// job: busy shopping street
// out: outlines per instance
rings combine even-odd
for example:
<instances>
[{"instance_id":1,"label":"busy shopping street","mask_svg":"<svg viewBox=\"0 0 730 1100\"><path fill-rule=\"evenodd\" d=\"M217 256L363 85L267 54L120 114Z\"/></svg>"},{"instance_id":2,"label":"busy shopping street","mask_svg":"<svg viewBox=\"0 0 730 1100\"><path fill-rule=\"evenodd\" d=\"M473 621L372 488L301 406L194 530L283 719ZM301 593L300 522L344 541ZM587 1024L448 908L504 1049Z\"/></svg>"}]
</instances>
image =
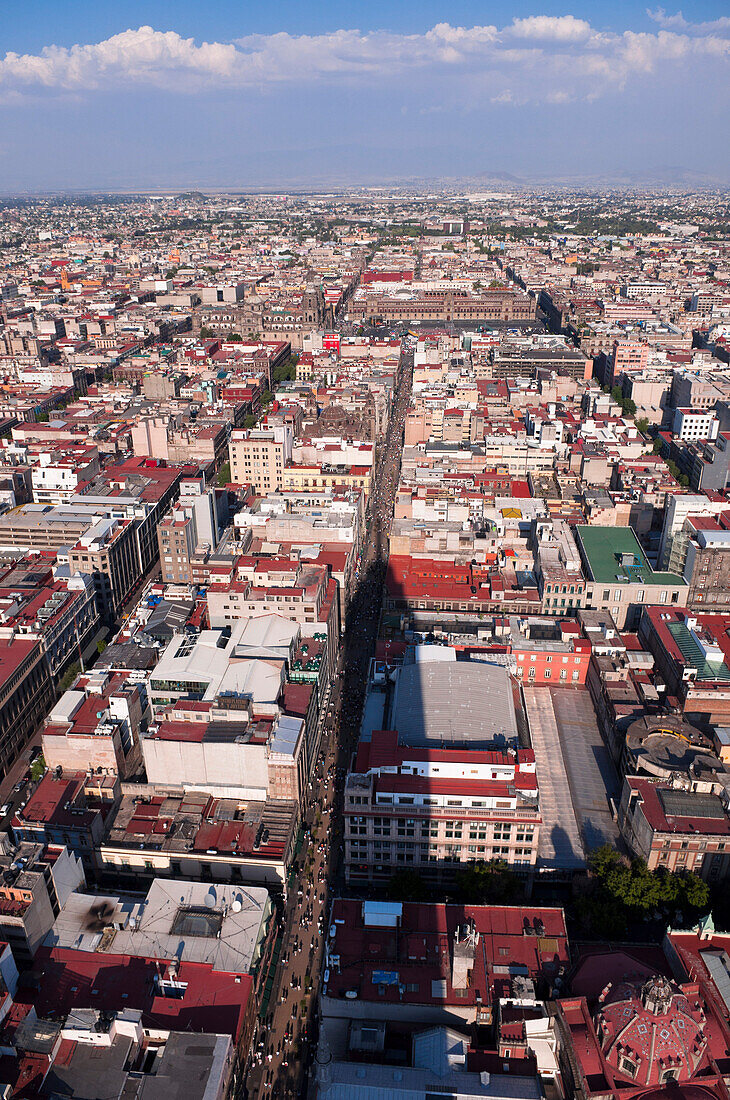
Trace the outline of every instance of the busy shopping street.
<instances>
[{"instance_id":1,"label":"busy shopping street","mask_svg":"<svg viewBox=\"0 0 730 1100\"><path fill-rule=\"evenodd\" d=\"M303 839L282 911L281 951L270 1001L258 1023L248 1063L247 1086L249 1097L297 1097L306 1095L317 1037L316 999L322 964L324 939L331 897L343 887L341 802L345 775L357 741L365 690L366 675L378 632L387 550L387 536L392 514L400 464L405 416L411 387L413 358L409 347L405 347L389 427L380 452L367 517L367 527L360 561L349 604L337 672L324 714L319 757L312 781L309 785L307 810L303 823Z\"/></svg>"}]
</instances>

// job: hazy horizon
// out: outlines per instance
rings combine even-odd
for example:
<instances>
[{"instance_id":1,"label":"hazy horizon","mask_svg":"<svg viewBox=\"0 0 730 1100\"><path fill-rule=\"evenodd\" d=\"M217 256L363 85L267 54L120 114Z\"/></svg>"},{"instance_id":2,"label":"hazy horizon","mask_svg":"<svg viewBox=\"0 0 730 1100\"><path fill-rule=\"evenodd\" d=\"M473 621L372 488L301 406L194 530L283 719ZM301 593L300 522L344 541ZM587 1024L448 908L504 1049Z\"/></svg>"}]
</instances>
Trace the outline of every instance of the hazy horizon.
<instances>
[{"instance_id":1,"label":"hazy horizon","mask_svg":"<svg viewBox=\"0 0 730 1100\"><path fill-rule=\"evenodd\" d=\"M0 61L0 193L207 189L226 190L386 186L409 182L514 179L515 184L592 181L592 185L724 186L730 182L727 105L730 100L730 16L722 3L692 4L691 15L637 4L575 3L567 10L549 3L481 4L466 0L445 5L434 2L320 4L315 10L291 0L267 10L226 0L202 9L189 1L112 4L81 1L60 11L47 0L34 0L5 14Z\"/></svg>"}]
</instances>

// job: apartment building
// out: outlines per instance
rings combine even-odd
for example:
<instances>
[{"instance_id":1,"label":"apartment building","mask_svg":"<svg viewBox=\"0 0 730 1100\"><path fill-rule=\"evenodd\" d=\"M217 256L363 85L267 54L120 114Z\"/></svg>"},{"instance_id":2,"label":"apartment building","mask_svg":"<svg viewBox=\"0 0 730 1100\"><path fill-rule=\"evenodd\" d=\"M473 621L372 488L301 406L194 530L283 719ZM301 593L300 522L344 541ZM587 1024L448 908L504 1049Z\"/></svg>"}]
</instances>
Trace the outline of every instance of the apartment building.
<instances>
[{"instance_id":1,"label":"apartment building","mask_svg":"<svg viewBox=\"0 0 730 1100\"><path fill-rule=\"evenodd\" d=\"M45 717L53 701L54 691L49 664L41 638L27 640L14 634L7 638L0 638L0 774L4 775L13 763L28 739Z\"/></svg>"},{"instance_id":2,"label":"apartment building","mask_svg":"<svg viewBox=\"0 0 730 1100\"><path fill-rule=\"evenodd\" d=\"M591 610L608 611L619 629L632 628L638 625L643 608L649 605L684 607L687 593L687 584L683 577L674 573L656 572L652 569L631 527L580 526L576 528L576 536L586 575L585 608Z\"/></svg>"},{"instance_id":3,"label":"apartment building","mask_svg":"<svg viewBox=\"0 0 730 1100\"><path fill-rule=\"evenodd\" d=\"M167 583L192 583L192 564L197 544L197 531L194 517L182 508L175 505L171 514L158 526L158 534L162 580Z\"/></svg>"},{"instance_id":4,"label":"apartment building","mask_svg":"<svg viewBox=\"0 0 730 1100\"><path fill-rule=\"evenodd\" d=\"M9 944L17 965L24 968L31 965L34 957L72 891L85 886L85 876L80 860L63 846L29 843L13 844L8 835L4 833L0 841L0 939Z\"/></svg>"},{"instance_id":5,"label":"apartment building","mask_svg":"<svg viewBox=\"0 0 730 1100\"><path fill-rule=\"evenodd\" d=\"M229 456L232 480L239 484L251 484L257 493L264 494L283 488L284 469L291 460L293 443L293 431L290 425L281 423L270 429L234 429L229 440Z\"/></svg>"},{"instance_id":6,"label":"apartment building","mask_svg":"<svg viewBox=\"0 0 730 1100\"><path fill-rule=\"evenodd\" d=\"M730 612L730 528L713 517L690 517L685 522L687 533L687 551L683 574L688 586L687 607L700 612L710 609L713 614Z\"/></svg>"},{"instance_id":7,"label":"apartment building","mask_svg":"<svg viewBox=\"0 0 730 1100\"><path fill-rule=\"evenodd\" d=\"M52 709L43 728L42 739L44 757L49 768L73 772L89 769L98 774L118 775L122 780L131 777L139 769L142 762L139 739L142 722L147 716L147 692L144 684L126 675L95 671L77 678L72 688L64 693Z\"/></svg>"},{"instance_id":8,"label":"apartment building","mask_svg":"<svg viewBox=\"0 0 730 1100\"><path fill-rule=\"evenodd\" d=\"M691 493L674 493L667 498L658 555L659 569L670 570L675 573L681 573L685 566L689 533L683 529L688 516L714 516L730 507L722 498L712 499L707 494Z\"/></svg>"},{"instance_id":9,"label":"apartment building","mask_svg":"<svg viewBox=\"0 0 730 1100\"><path fill-rule=\"evenodd\" d=\"M25 805L17 810L11 819L12 833L16 843L28 842L44 845L62 845L79 858L87 871L95 871L99 846L103 837L109 812L119 798L120 784L115 776L94 776L81 771L62 774L47 771Z\"/></svg>"},{"instance_id":10,"label":"apartment building","mask_svg":"<svg viewBox=\"0 0 730 1100\"><path fill-rule=\"evenodd\" d=\"M31 556L16 562L4 576L0 573L0 638L11 640L15 636L28 640L42 640L52 677L57 678L71 662L79 660L79 653L85 653L101 624L93 582L90 577L77 575L64 580L54 578L53 571Z\"/></svg>"},{"instance_id":11,"label":"apartment building","mask_svg":"<svg viewBox=\"0 0 730 1100\"><path fill-rule=\"evenodd\" d=\"M68 551L68 562L73 571L90 575L93 579L99 608L103 617L110 621L116 619L130 594L141 580L135 526L133 521L104 517L95 522Z\"/></svg>"},{"instance_id":12,"label":"apartment building","mask_svg":"<svg viewBox=\"0 0 730 1100\"><path fill-rule=\"evenodd\" d=\"M346 874L349 881L386 881L400 867L409 866L438 879L448 877L458 866L469 861L502 859L524 874L536 864L541 819L533 750L484 750L404 745L395 731L373 731L372 740L360 742L353 772L347 776L344 805Z\"/></svg>"},{"instance_id":13,"label":"apartment building","mask_svg":"<svg viewBox=\"0 0 730 1100\"><path fill-rule=\"evenodd\" d=\"M680 441L713 440L717 439L720 423L714 412L710 411L697 410L685 407L675 408L672 424L673 435Z\"/></svg>"},{"instance_id":14,"label":"apartment building","mask_svg":"<svg viewBox=\"0 0 730 1100\"><path fill-rule=\"evenodd\" d=\"M645 860L650 870L663 868L670 872L693 871L711 883L725 879L730 871L730 820L727 807L718 795L680 789L671 784L627 775L624 782L618 813L618 822L623 837L632 852Z\"/></svg>"}]
</instances>

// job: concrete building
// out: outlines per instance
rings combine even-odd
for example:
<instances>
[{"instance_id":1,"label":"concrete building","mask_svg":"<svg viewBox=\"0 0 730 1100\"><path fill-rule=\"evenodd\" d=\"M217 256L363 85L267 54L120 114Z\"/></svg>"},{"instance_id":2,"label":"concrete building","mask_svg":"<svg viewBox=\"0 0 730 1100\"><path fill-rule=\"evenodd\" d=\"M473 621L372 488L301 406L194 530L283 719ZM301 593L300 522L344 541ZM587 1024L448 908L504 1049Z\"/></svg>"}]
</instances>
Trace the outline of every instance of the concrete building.
<instances>
[{"instance_id":1,"label":"concrete building","mask_svg":"<svg viewBox=\"0 0 730 1100\"><path fill-rule=\"evenodd\" d=\"M725 502L710 500L706 494L675 493L669 496L666 506L658 554L658 564L660 569L679 573L683 572L686 556L688 533L683 531L684 523L688 516L716 516L719 511L724 509Z\"/></svg>"},{"instance_id":2,"label":"concrete building","mask_svg":"<svg viewBox=\"0 0 730 1100\"><path fill-rule=\"evenodd\" d=\"M290 425L280 424L269 430L247 430L237 429L232 432L229 443L229 455L232 480L239 484L251 484L257 493L265 494L282 488L284 468L292 460L293 434Z\"/></svg>"},{"instance_id":3,"label":"concrete building","mask_svg":"<svg viewBox=\"0 0 730 1100\"><path fill-rule=\"evenodd\" d=\"M675 408L672 423L672 431L677 440L691 442L701 440L715 440L718 435L720 423L714 412L698 410L684 407Z\"/></svg>"},{"instance_id":4,"label":"concrete building","mask_svg":"<svg viewBox=\"0 0 730 1100\"><path fill-rule=\"evenodd\" d=\"M686 605L692 610L701 611L710 610L714 614L730 612L730 528L721 524L713 517L690 517L684 522L687 533L687 551L683 574L688 586Z\"/></svg>"},{"instance_id":5,"label":"concrete building","mask_svg":"<svg viewBox=\"0 0 730 1100\"><path fill-rule=\"evenodd\" d=\"M243 301L245 297L245 282L226 282L213 285L199 286L197 290L202 305L235 304Z\"/></svg>"},{"instance_id":6,"label":"concrete building","mask_svg":"<svg viewBox=\"0 0 730 1100\"><path fill-rule=\"evenodd\" d=\"M576 535L586 574L585 607L589 610L608 611L619 629L636 627L639 621L643 607L649 605L684 606L688 587L683 577L673 573L655 572L651 567L631 527L577 526Z\"/></svg>"},{"instance_id":7,"label":"concrete building","mask_svg":"<svg viewBox=\"0 0 730 1100\"><path fill-rule=\"evenodd\" d=\"M92 577L101 614L108 622L116 619L129 596L141 579L135 527L132 521L104 517L93 523L68 551L68 563L72 570Z\"/></svg>"},{"instance_id":8,"label":"concrete building","mask_svg":"<svg viewBox=\"0 0 730 1100\"><path fill-rule=\"evenodd\" d=\"M98 849L105 831L105 822L110 810L119 797L119 783L116 777L108 776L95 777L83 772L60 774L47 771L25 805L17 809L11 820L12 832L16 843L29 842L42 845L62 845L80 859L86 870L93 873L96 867Z\"/></svg>"},{"instance_id":9,"label":"concrete building","mask_svg":"<svg viewBox=\"0 0 730 1100\"><path fill-rule=\"evenodd\" d=\"M52 952L71 951L92 955L108 952L113 944L113 954L133 959L175 960L210 968L213 972L253 976L256 989L260 987L267 976L276 928L273 901L264 887L251 886L245 889L224 883L206 884L183 880L171 881L155 878L149 887L144 898L71 892L47 937L46 948Z\"/></svg>"},{"instance_id":10,"label":"concrete building","mask_svg":"<svg viewBox=\"0 0 730 1100\"><path fill-rule=\"evenodd\" d=\"M348 1054L353 1027L385 1025L390 1029L411 1032L444 1026L471 1036L475 1027L490 1028L497 1022L499 999L513 994L513 975L519 973L533 983L551 983L568 963L568 944L563 911L556 908L454 905L366 901L336 898L333 902L325 944L325 978L320 997L320 1039L336 1059ZM513 1061L511 1071L521 1073ZM549 941L550 952L542 948Z\"/></svg>"},{"instance_id":11,"label":"concrete building","mask_svg":"<svg viewBox=\"0 0 730 1100\"><path fill-rule=\"evenodd\" d=\"M118 775L122 780L131 777L141 766L140 731L143 718L147 717L147 696L144 684L121 674L92 672L78 677L72 689L65 692L52 709L43 728L42 740L44 757L49 768L75 772L89 769L97 774Z\"/></svg>"},{"instance_id":12,"label":"concrete building","mask_svg":"<svg viewBox=\"0 0 730 1100\"><path fill-rule=\"evenodd\" d=\"M650 871L661 867L670 872L693 871L709 882L716 882L726 878L730 870L730 820L727 807L718 795L679 789L671 784L627 775L625 779L618 811L618 820L622 835L631 851L646 861Z\"/></svg>"},{"instance_id":13,"label":"concrete building","mask_svg":"<svg viewBox=\"0 0 730 1100\"><path fill-rule=\"evenodd\" d=\"M639 626L639 638L646 649L653 654L657 671L668 693L676 698L686 720L703 729L709 726L726 726L730 724L730 638L727 631L727 618L722 614L691 612L681 609L662 610L658 607L646 607Z\"/></svg>"},{"instance_id":14,"label":"concrete building","mask_svg":"<svg viewBox=\"0 0 730 1100\"><path fill-rule=\"evenodd\" d=\"M138 890L140 882L150 882L154 877L264 886L278 893L285 892L290 865L294 855L299 821L299 807L296 801L273 797L258 800L241 798L234 788L228 788L225 797L214 797L193 782L187 789L170 785L134 785L125 790L116 812L111 816L107 834L98 851L102 879L123 889Z\"/></svg>"},{"instance_id":15,"label":"concrete building","mask_svg":"<svg viewBox=\"0 0 730 1100\"><path fill-rule=\"evenodd\" d=\"M395 731L377 731L369 742L361 741L353 770L347 777L345 793L345 862L348 881L385 881L406 865L433 879L448 878L457 868L470 861L497 859L507 862L519 872L527 872L537 863L540 817L534 755L531 750L485 750L410 746L402 743Z\"/></svg>"},{"instance_id":16,"label":"concrete building","mask_svg":"<svg viewBox=\"0 0 730 1100\"><path fill-rule=\"evenodd\" d=\"M237 1070L234 1044L228 1034L196 1033L194 1043L187 1032L173 1031L157 1032L153 1041L146 1035L140 1010L125 1008L114 1014L91 1009L77 1008L51 1034L52 1051L45 1079L38 1097L63 1096L88 1097L112 1093L130 1100L142 1100L155 1094L160 1100L184 1093L188 1100L224 1100L232 1095ZM20 1050L17 1056L19 1081L36 1070L32 1057L38 1058L38 1053ZM34 1047L48 1035L40 1020L35 1028L43 1035L32 1037L28 1026L19 1040Z\"/></svg>"},{"instance_id":17,"label":"concrete building","mask_svg":"<svg viewBox=\"0 0 730 1100\"><path fill-rule=\"evenodd\" d=\"M204 479L196 480L182 480L180 488L180 497L170 513L158 526L158 537L162 580L167 583L194 584L194 564L198 564L200 558L206 558L216 550L227 514L227 506L213 487L206 489Z\"/></svg>"},{"instance_id":18,"label":"concrete building","mask_svg":"<svg viewBox=\"0 0 730 1100\"><path fill-rule=\"evenodd\" d=\"M71 893L85 885L84 871L79 859L62 846L47 846L31 843L12 844L6 833L0 839L0 938L9 944L17 965L24 968L31 964L36 953Z\"/></svg>"},{"instance_id":19,"label":"concrete building","mask_svg":"<svg viewBox=\"0 0 730 1100\"><path fill-rule=\"evenodd\" d=\"M15 635L8 638L0 638L0 773L4 775L15 761L30 736L44 719L54 700L54 691L50 668L41 639L27 640Z\"/></svg>"}]
</instances>

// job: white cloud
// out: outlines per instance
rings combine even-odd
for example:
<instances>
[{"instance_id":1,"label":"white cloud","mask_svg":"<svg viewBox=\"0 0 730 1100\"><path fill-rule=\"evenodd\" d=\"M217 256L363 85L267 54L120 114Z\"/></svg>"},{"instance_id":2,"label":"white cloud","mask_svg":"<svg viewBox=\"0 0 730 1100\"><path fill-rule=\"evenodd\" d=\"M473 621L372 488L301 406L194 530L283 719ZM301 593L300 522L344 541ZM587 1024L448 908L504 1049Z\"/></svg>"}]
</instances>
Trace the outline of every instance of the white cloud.
<instances>
[{"instance_id":1,"label":"white cloud","mask_svg":"<svg viewBox=\"0 0 730 1100\"><path fill-rule=\"evenodd\" d=\"M158 32L147 25L134 30L128 30L96 44L76 45L69 47L46 46L39 55L8 53L0 63L0 83L72 90L93 88L123 80L158 83L164 73L177 73L211 79L231 79L235 74L238 53L232 44L206 43L196 46L193 39L184 39L175 32Z\"/></svg>"},{"instance_id":2,"label":"white cloud","mask_svg":"<svg viewBox=\"0 0 730 1100\"><path fill-rule=\"evenodd\" d=\"M670 16L663 8L659 7L653 10L647 9L647 16L664 29L691 34L704 35L730 31L730 16L722 16L715 20L696 23L686 20L681 10Z\"/></svg>"},{"instance_id":3,"label":"white cloud","mask_svg":"<svg viewBox=\"0 0 730 1100\"><path fill-rule=\"evenodd\" d=\"M524 18L515 18L512 23L507 29L510 33L518 37L565 43L583 41L591 35L592 29L588 22L570 15L555 17L538 15Z\"/></svg>"},{"instance_id":4,"label":"white cloud","mask_svg":"<svg viewBox=\"0 0 730 1100\"><path fill-rule=\"evenodd\" d=\"M680 13L669 17L659 8L649 14L658 25L656 32L598 32L586 21L567 14L559 17L536 15L518 19L501 29L491 25L463 27L440 22L425 33L404 34L380 30L368 33L348 28L321 35L252 35L229 42L201 42L147 26L125 31L100 42L69 47L48 46L35 55L10 53L0 60L0 97L37 95L46 91L76 95L103 89L123 90L134 87L155 87L185 94L220 87L255 91L274 86L301 87L313 83L361 85L364 89L402 86L405 73L412 88L423 88L430 101L440 102L445 97L470 107L476 102L516 105L539 102L559 104L581 99L591 100L661 72L664 78L683 67L684 79L708 60L727 61L730 56L730 20L690 25Z\"/></svg>"}]
</instances>

